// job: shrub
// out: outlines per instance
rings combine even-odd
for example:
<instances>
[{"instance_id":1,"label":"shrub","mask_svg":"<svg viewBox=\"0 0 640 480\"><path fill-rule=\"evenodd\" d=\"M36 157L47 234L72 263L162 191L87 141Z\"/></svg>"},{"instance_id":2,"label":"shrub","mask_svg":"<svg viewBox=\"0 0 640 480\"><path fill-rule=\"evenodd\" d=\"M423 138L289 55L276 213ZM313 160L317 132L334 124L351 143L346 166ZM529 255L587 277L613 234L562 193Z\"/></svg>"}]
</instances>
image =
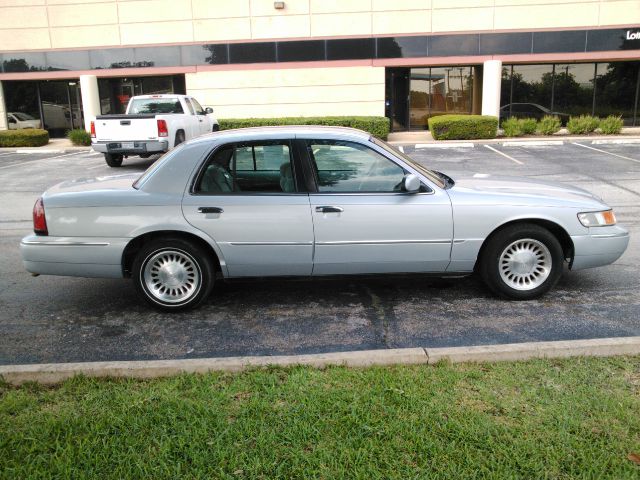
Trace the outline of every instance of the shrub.
<instances>
[{"instance_id":1,"label":"shrub","mask_svg":"<svg viewBox=\"0 0 640 480\"><path fill-rule=\"evenodd\" d=\"M533 118L525 118L523 119L519 119L520 126L523 133L523 134L528 135L534 134L536 131L537 123L535 119Z\"/></svg>"},{"instance_id":2,"label":"shrub","mask_svg":"<svg viewBox=\"0 0 640 480\"><path fill-rule=\"evenodd\" d=\"M441 115L443 116L432 117L428 119L429 128L434 139L438 140L467 139L472 139L495 138L497 133L498 121L498 117L475 115Z\"/></svg>"},{"instance_id":3,"label":"shrub","mask_svg":"<svg viewBox=\"0 0 640 480\"><path fill-rule=\"evenodd\" d=\"M602 133L606 135L613 134L620 134L623 124L621 116L610 115L610 116L600 120L600 125L599 127Z\"/></svg>"},{"instance_id":4,"label":"shrub","mask_svg":"<svg viewBox=\"0 0 640 480\"><path fill-rule=\"evenodd\" d=\"M73 145L82 146L91 146L91 136L86 130L82 129L75 129L67 132L67 138L71 141Z\"/></svg>"},{"instance_id":5,"label":"shrub","mask_svg":"<svg viewBox=\"0 0 640 480\"><path fill-rule=\"evenodd\" d=\"M385 117L365 116L337 116L331 117L298 117L264 118L224 119L219 119L220 130L239 128L266 126L293 125L314 125L350 127L366 131L379 138L386 139L389 133L390 123L389 119Z\"/></svg>"},{"instance_id":6,"label":"shrub","mask_svg":"<svg viewBox=\"0 0 640 480\"><path fill-rule=\"evenodd\" d=\"M46 130L38 129L22 129L18 130L12 130L0 131L0 147L36 147L46 145L49 143L49 135Z\"/></svg>"},{"instance_id":7,"label":"shrub","mask_svg":"<svg viewBox=\"0 0 640 480\"><path fill-rule=\"evenodd\" d=\"M546 115L537 123L537 127L536 129L537 133L544 135L551 135L557 132L561 129L561 120L556 116Z\"/></svg>"},{"instance_id":8,"label":"shrub","mask_svg":"<svg viewBox=\"0 0 640 480\"><path fill-rule=\"evenodd\" d=\"M578 117L571 117L567 124L567 130L572 134L582 134L594 132L598 128L599 124L599 120L597 117L593 117L589 115L582 115Z\"/></svg>"},{"instance_id":9,"label":"shrub","mask_svg":"<svg viewBox=\"0 0 640 480\"><path fill-rule=\"evenodd\" d=\"M523 133L521 121L514 117L510 117L502 122L502 128L506 137L514 137L522 135Z\"/></svg>"}]
</instances>

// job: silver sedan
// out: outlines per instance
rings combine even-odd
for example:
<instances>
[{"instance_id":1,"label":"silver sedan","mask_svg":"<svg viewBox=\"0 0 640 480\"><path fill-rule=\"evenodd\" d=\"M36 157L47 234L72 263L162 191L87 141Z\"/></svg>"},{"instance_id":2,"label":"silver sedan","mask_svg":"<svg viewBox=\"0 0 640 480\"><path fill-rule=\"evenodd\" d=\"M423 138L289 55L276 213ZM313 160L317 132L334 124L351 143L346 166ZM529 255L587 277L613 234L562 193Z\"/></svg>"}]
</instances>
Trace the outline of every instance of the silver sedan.
<instances>
[{"instance_id":1,"label":"silver sedan","mask_svg":"<svg viewBox=\"0 0 640 480\"><path fill-rule=\"evenodd\" d=\"M504 298L526 300L545 294L560 279L565 261L574 270L610 264L620 257L628 246L628 231L616 224L615 214L602 200L582 189L556 183L478 175L459 179L428 169L382 141L360 130L301 126L232 130L211 134L183 144L161 158L140 177L128 175L65 182L47 190L34 206L34 234L23 238L20 248L26 270L34 274L132 278L140 295L153 306L173 311L195 307L207 299L217 278L410 273L434 274L440 276L478 273L491 291Z\"/></svg>"}]
</instances>

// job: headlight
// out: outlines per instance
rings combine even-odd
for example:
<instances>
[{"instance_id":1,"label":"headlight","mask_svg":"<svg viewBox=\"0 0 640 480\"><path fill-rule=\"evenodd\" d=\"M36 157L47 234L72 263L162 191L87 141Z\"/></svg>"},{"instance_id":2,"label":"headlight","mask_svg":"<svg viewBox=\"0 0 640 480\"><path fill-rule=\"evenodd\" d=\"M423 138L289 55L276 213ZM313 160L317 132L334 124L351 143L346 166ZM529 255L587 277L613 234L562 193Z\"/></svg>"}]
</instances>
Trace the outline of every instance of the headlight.
<instances>
[{"instance_id":1,"label":"headlight","mask_svg":"<svg viewBox=\"0 0 640 480\"><path fill-rule=\"evenodd\" d=\"M578 218L582 225L586 227L611 226L616 224L616 219L615 215L612 210L605 210L607 211L593 212L578 213Z\"/></svg>"}]
</instances>

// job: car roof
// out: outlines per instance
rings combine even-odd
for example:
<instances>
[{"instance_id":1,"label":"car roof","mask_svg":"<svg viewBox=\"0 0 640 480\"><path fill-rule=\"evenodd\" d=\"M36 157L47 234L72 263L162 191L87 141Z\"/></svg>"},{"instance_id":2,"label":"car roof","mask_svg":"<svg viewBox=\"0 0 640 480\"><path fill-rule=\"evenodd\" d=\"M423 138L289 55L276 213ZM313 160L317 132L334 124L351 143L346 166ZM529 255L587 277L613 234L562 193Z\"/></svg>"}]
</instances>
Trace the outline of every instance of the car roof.
<instances>
[{"instance_id":1,"label":"car roof","mask_svg":"<svg viewBox=\"0 0 640 480\"><path fill-rule=\"evenodd\" d=\"M218 141L231 141L241 138L246 140L268 138L305 136L303 137L317 136L320 138L329 138L333 137L346 138L351 138L355 140L366 141L371 137L370 133L355 128L313 125L289 125L285 126L273 126L253 127L224 130L204 135L190 141L192 143L209 142L213 140Z\"/></svg>"}]
</instances>

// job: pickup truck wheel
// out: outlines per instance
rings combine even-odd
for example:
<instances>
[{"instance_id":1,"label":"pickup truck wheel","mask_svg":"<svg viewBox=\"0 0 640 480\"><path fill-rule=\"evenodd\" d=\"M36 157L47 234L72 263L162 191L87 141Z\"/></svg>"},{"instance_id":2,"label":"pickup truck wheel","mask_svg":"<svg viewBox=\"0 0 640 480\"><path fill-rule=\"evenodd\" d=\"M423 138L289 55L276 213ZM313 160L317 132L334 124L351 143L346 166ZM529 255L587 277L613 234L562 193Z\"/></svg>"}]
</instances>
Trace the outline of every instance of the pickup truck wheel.
<instances>
[{"instance_id":1,"label":"pickup truck wheel","mask_svg":"<svg viewBox=\"0 0 640 480\"><path fill-rule=\"evenodd\" d=\"M482 256L479 270L480 276L492 292L503 298L518 300L527 300L537 298L551 289L558 281L562 273L564 258L562 247L556 237L546 229L534 224L517 224L506 228L492 235L487 244Z\"/></svg>"},{"instance_id":2,"label":"pickup truck wheel","mask_svg":"<svg viewBox=\"0 0 640 480\"><path fill-rule=\"evenodd\" d=\"M219 124L214 124L212 128L212 132L216 132L220 130Z\"/></svg>"},{"instance_id":3,"label":"pickup truck wheel","mask_svg":"<svg viewBox=\"0 0 640 480\"><path fill-rule=\"evenodd\" d=\"M187 240L179 238L167 238L154 241L144 246L135 257L132 267L132 276L137 291L149 304L163 311L179 311L194 308L202 303L209 295L213 287L215 275L214 265L209 255L197 245Z\"/></svg>"},{"instance_id":4,"label":"pickup truck wheel","mask_svg":"<svg viewBox=\"0 0 640 480\"><path fill-rule=\"evenodd\" d=\"M117 155L106 153L104 155L107 165L111 167L120 167L122 164L123 160L123 156L121 155Z\"/></svg>"},{"instance_id":5,"label":"pickup truck wheel","mask_svg":"<svg viewBox=\"0 0 640 480\"><path fill-rule=\"evenodd\" d=\"M174 145L175 146L176 146L184 142L185 140L185 135L183 131L178 131L176 134Z\"/></svg>"}]
</instances>

